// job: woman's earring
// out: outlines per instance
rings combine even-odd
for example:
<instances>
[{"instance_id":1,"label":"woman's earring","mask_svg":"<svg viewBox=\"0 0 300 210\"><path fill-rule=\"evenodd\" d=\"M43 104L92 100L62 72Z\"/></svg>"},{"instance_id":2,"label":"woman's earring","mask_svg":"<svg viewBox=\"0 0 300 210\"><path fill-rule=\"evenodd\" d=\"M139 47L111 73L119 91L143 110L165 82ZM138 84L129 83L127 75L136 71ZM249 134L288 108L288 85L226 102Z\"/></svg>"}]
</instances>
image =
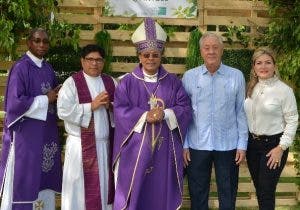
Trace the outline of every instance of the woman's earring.
<instances>
[{"instance_id":1,"label":"woman's earring","mask_svg":"<svg viewBox=\"0 0 300 210\"><path fill-rule=\"evenodd\" d=\"M255 71L254 74L253 74L256 79L257 77L257 75Z\"/></svg>"}]
</instances>

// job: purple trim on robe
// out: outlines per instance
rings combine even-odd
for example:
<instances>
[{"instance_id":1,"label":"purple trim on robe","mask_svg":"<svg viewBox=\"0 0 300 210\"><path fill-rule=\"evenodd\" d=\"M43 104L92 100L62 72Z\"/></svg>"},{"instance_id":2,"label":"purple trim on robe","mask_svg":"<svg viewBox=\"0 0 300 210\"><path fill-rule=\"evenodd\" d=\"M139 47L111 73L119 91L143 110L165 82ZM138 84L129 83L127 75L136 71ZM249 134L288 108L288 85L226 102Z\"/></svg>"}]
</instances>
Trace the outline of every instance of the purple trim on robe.
<instances>
[{"instance_id":1,"label":"purple trim on robe","mask_svg":"<svg viewBox=\"0 0 300 210\"><path fill-rule=\"evenodd\" d=\"M151 109L148 103L149 99L149 95L144 85L143 74L139 65L132 73L125 76L120 82L116 89L114 105L115 126L114 155L114 165L119 158L119 172L115 195L114 210L126 209L131 210L143 209L144 210L171 210L178 209L182 203L183 175L182 141L181 137L184 138L191 116L192 111L189 98L184 89L181 82L176 75L167 73L163 67L159 67L158 78L159 83L156 96L163 99L166 107L173 110L178 120L178 128L170 131L165 121L155 125L156 134L162 127L154 151L151 150L151 124L146 123L141 134L132 131L142 114ZM151 85L147 87L152 90L156 86Z\"/></svg>"},{"instance_id":2,"label":"purple trim on robe","mask_svg":"<svg viewBox=\"0 0 300 210\"><path fill-rule=\"evenodd\" d=\"M9 73L5 99L5 110L6 112L4 126L4 130L0 168L0 178L2 182L7 159L13 132L15 133L15 162L14 171L13 194L13 201L27 201L31 202L37 199L39 191L46 189L50 189L59 192L61 191L62 170L61 161L61 150L58 135L56 108L56 104L49 104L46 121L37 120L25 116L21 117L30 107L35 97L39 95L45 95L51 89L55 88L58 83L56 79L54 71L50 64L44 61L40 69L25 53L13 66ZM25 204L19 204L20 208L26 209Z\"/></svg>"}]
</instances>

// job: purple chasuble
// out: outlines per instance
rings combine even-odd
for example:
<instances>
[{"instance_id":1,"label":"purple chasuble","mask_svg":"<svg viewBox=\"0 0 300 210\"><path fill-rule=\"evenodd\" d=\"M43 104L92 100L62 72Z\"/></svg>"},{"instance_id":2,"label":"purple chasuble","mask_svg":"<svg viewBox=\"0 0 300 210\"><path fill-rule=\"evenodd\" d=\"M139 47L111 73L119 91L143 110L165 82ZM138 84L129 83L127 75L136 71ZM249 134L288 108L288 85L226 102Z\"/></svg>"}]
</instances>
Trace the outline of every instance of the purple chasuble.
<instances>
[{"instance_id":1,"label":"purple chasuble","mask_svg":"<svg viewBox=\"0 0 300 210\"><path fill-rule=\"evenodd\" d=\"M116 162L119 161L118 178L116 188L114 204L114 210L128 209L129 210L172 210L179 209L182 203L183 177L183 156L182 158L183 140L189 123L191 119L191 109L190 100L177 76L169 73L161 66L158 72L158 83L145 83L140 65L132 73L125 76L120 82L116 89L114 105L115 131L113 162L115 167ZM141 133L136 132L133 130L138 121L145 112L150 110L149 100L152 94L163 101L166 109L172 109L177 119L178 127L172 130L170 130L165 120L154 125L146 122ZM155 141L153 141L153 130L154 133Z\"/></svg>"},{"instance_id":2,"label":"purple chasuble","mask_svg":"<svg viewBox=\"0 0 300 210\"><path fill-rule=\"evenodd\" d=\"M84 181L85 195L85 200L86 210L101 210L102 208L101 202L100 187L99 171L99 167L97 159L97 154L95 137L94 122L94 118L93 115L88 128L81 127L82 158L83 164ZM92 99L85 79L82 70L72 75L73 80L74 79L78 94L79 102L80 104L85 103L91 103ZM111 100L113 100L114 88L115 87L112 79L108 76L102 74L101 76L103 80L105 88L108 92ZM112 185L113 181L112 173L110 171L109 183L109 187L108 204L113 202L114 191L113 190L114 186ZM108 153L111 154L111 152ZM111 161L108 162L111 163Z\"/></svg>"},{"instance_id":3,"label":"purple chasuble","mask_svg":"<svg viewBox=\"0 0 300 210\"><path fill-rule=\"evenodd\" d=\"M28 111L34 100L34 97L47 94L48 91L54 88L58 85L53 68L45 61L42 62L42 68L38 67L26 54L14 64L9 73L5 98L5 105L4 109L6 113L4 125L4 133L2 143L2 150L0 168L0 179L3 184L4 178L4 173L11 142L14 141L15 147L15 158L13 188L13 202L31 202L37 199L39 191L46 189L50 189L60 193L61 189L62 174L61 157L61 149L58 137L58 132L56 110L56 104L49 104L46 121L42 121L24 116L24 112ZM17 204L20 209L27 209L24 204Z\"/></svg>"}]
</instances>

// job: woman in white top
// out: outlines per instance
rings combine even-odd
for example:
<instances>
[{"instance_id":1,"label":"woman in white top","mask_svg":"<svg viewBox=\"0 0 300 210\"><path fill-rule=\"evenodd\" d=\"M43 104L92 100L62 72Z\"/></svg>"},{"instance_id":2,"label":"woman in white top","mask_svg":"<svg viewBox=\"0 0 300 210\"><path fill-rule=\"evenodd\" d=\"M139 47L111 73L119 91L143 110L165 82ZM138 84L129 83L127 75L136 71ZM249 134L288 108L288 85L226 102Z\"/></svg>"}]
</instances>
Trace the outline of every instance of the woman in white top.
<instances>
[{"instance_id":1,"label":"woman in white top","mask_svg":"<svg viewBox=\"0 0 300 210\"><path fill-rule=\"evenodd\" d=\"M249 170L253 180L260 210L273 210L275 207L275 193L277 184L281 173L286 163L288 152L288 147L292 145L292 142L296 132L298 123L298 115L296 102L293 90L279 79L279 75L276 67L274 54L272 50L265 48L258 48L254 53L252 59L252 67L249 84L247 90L247 98L245 101L245 107L249 128L249 137L247 154L246 156Z\"/></svg>"}]
</instances>

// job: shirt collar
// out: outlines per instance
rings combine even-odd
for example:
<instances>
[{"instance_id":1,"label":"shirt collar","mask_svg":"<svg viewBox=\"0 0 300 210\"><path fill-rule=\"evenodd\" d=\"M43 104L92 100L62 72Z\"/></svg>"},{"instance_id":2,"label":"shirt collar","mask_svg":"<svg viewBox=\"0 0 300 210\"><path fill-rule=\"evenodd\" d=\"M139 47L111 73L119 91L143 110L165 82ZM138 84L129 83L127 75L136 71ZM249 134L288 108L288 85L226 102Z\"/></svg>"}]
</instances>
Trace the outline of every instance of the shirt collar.
<instances>
[{"instance_id":1,"label":"shirt collar","mask_svg":"<svg viewBox=\"0 0 300 210\"><path fill-rule=\"evenodd\" d=\"M41 59L38 58L29 51L26 52L26 53L29 58L40 68L42 67L42 63L44 59L43 58Z\"/></svg>"},{"instance_id":2,"label":"shirt collar","mask_svg":"<svg viewBox=\"0 0 300 210\"><path fill-rule=\"evenodd\" d=\"M280 79L275 75L273 77L266 79L260 79L259 77L258 81L259 80L258 84L267 86L271 86Z\"/></svg>"},{"instance_id":3,"label":"shirt collar","mask_svg":"<svg viewBox=\"0 0 300 210\"><path fill-rule=\"evenodd\" d=\"M216 72L217 74L224 75L225 73L225 69L223 64L221 63L217 71ZM201 70L201 74L204 74L202 75L207 74L209 73L209 72L205 65L206 64L203 64Z\"/></svg>"}]
</instances>

